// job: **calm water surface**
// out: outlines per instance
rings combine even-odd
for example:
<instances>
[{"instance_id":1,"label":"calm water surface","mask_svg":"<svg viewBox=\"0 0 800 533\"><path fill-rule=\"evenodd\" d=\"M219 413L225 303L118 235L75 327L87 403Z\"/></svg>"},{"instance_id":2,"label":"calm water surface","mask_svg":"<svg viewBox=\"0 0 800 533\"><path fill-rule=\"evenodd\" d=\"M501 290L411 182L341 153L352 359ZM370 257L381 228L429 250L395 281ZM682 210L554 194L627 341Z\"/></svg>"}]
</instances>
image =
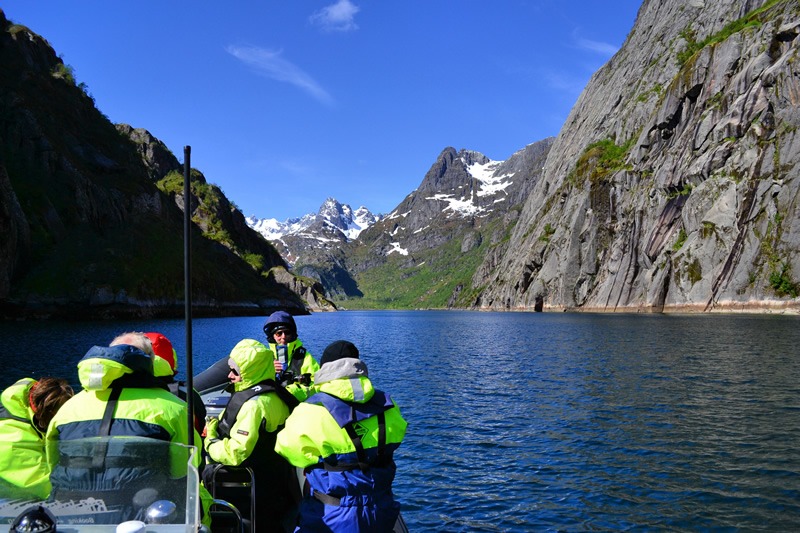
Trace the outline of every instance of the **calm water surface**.
<instances>
[{"instance_id":1,"label":"calm water surface","mask_svg":"<svg viewBox=\"0 0 800 533\"><path fill-rule=\"evenodd\" d=\"M398 472L395 488L411 531L576 531L641 530L800 531L800 373L800 318L773 316L682 316L380 311L327 313L297 318L301 339L317 358L328 343L341 338L352 340L360 349L376 385L392 393L409 423L407 438L397 453ZM88 323L30 322L0 323L0 359L5 369L0 385L6 386L22 376L62 375L77 383L75 364L92 344L106 344L121 330L158 330L170 337L180 354L186 353L183 321L141 321ZM195 374L225 354L243 337L262 339L263 318L196 319L192 324Z\"/></svg>"}]
</instances>

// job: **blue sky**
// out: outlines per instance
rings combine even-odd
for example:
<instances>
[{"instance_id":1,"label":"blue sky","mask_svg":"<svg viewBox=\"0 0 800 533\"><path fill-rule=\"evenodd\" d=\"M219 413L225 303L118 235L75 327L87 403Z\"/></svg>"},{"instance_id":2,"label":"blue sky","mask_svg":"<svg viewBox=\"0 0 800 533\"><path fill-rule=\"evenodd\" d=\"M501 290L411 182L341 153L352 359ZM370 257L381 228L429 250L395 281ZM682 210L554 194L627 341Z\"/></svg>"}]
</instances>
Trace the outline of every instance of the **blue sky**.
<instances>
[{"instance_id":1,"label":"blue sky","mask_svg":"<svg viewBox=\"0 0 800 533\"><path fill-rule=\"evenodd\" d=\"M183 146L192 146L191 163L248 215L283 220L316 211L329 195L355 208L364 205L374 212L388 213L417 187L441 151L448 146L480 151L493 160L503 160L528 144L558 133L574 103L592 74L622 45L634 22L641 1L553 0L326 0L191 2L182 0L123 2L103 0L5 0L1 6L8 18L45 37L95 99L98 108L113 121L147 129L183 161Z\"/></svg>"}]
</instances>

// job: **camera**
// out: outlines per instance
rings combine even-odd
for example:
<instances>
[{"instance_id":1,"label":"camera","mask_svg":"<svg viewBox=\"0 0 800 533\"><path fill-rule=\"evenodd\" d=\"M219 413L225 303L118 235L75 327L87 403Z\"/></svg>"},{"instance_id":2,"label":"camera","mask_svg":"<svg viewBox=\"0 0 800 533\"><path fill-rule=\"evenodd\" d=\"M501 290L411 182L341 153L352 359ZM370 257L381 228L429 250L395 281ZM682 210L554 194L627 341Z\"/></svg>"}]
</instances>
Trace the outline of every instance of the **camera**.
<instances>
[{"instance_id":1,"label":"camera","mask_svg":"<svg viewBox=\"0 0 800 533\"><path fill-rule=\"evenodd\" d=\"M311 382L311 375L308 373L296 375L290 370L285 370L282 375L281 384L285 386L295 383L306 386L310 386Z\"/></svg>"}]
</instances>

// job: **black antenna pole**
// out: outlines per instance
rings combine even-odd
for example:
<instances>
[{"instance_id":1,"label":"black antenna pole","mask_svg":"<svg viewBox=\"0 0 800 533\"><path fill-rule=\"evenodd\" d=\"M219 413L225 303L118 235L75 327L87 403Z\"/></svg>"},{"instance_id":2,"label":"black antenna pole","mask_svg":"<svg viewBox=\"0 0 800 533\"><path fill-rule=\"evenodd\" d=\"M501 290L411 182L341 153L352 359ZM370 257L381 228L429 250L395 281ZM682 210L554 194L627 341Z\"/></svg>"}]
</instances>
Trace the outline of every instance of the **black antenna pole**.
<instances>
[{"instance_id":1,"label":"black antenna pole","mask_svg":"<svg viewBox=\"0 0 800 533\"><path fill-rule=\"evenodd\" d=\"M194 417L192 343L192 308L191 285L191 215L192 209L191 205L190 170L190 161L191 147L187 145L184 149L184 268L185 302L186 353L186 375L188 422L188 445L194 445Z\"/></svg>"}]
</instances>

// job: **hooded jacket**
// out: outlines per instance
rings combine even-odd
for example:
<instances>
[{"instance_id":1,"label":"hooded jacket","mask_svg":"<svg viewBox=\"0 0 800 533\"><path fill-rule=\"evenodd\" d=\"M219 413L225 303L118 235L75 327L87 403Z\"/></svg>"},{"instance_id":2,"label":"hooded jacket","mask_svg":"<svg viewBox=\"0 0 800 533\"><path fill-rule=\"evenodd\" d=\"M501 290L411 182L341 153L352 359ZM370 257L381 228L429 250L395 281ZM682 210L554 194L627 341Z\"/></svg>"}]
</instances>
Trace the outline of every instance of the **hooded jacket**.
<instances>
[{"instance_id":1,"label":"hooded jacket","mask_svg":"<svg viewBox=\"0 0 800 533\"><path fill-rule=\"evenodd\" d=\"M399 504L394 501L391 487L395 472L393 453L403 440L407 425L398 408L387 394L375 389L368 377L366 365L356 358L344 358L324 364L315 376L315 387L319 392L295 408L277 438L276 451L294 465L305 469L308 493L301 503L300 516L300 531L391 531L399 513ZM351 435L355 435L360 444L360 449ZM385 421L381 430L380 418Z\"/></svg>"},{"instance_id":2,"label":"hooded jacket","mask_svg":"<svg viewBox=\"0 0 800 533\"><path fill-rule=\"evenodd\" d=\"M251 397L242 405L235 420L226 436L220 436L218 432L219 421L225 418L226 412L222 412L218 418L209 424L206 445L207 453L212 460L222 464L234 466L242 465L252 454L259 440L260 433L273 433L281 427L289 414L289 408L278 396L276 392L268 392ZM242 380L233 384L234 392L231 401L237 393L241 393L267 380L274 380L273 354L263 343L252 339L246 339L239 342L233 349L230 356L237 366Z\"/></svg>"},{"instance_id":3,"label":"hooded jacket","mask_svg":"<svg viewBox=\"0 0 800 533\"><path fill-rule=\"evenodd\" d=\"M234 390L228 405L218 418L210 421L207 427L206 449L210 459L223 465L248 467L252 468L256 478L257 520L259 531L282 531L278 524L299 496L295 474L289 463L274 451L275 437L289 415L290 408L275 389L281 387L274 380L275 375L273 354L264 344L252 339L246 339L239 342L230 353L229 364L237 369L242 380L233 384ZM288 392L281 390L281 394L296 402Z\"/></svg>"},{"instance_id":4,"label":"hooded jacket","mask_svg":"<svg viewBox=\"0 0 800 533\"><path fill-rule=\"evenodd\" d=\"M50 492L49 471L45 455L44 435L34 423L34 413L29 404L29 395L31 387L37 382L31 378L23 378L3 391L0 397L0 469L0 499L45 499Z\"/></svg>"},{"instance_id":5,"label":"hooded jacket","mask_svg":"<svg viewBox=\"0 0 800 533\"><path fill-rule=\"evenodd\" d=\"M75 455L79 445L94 437L142 437L168 443L188 444L187 408L185 403L172 394L154 377L151 357L133 346L119 345L111 347L93 346L78 364L78 374L83 390L65 402L50 423L46 436L48 461L53 471L51 478L54 494L61 499L83 497L87 494L113 502L116 488L120 483L150 485L184 477L187 472L188 450L181 447L157 447L162 456L132 457L126 444L137 439L110 440L110 447L86 447L86 453ZM199 465L200 454L194 454L194 464ZM162 464L170 464L170 471L163 471ZM92 460L104 464L100 470ZM195 435L195 443L200 444L199 436ZM109 403L117 393L118 399Z\"/></svg>"}]
</instances>

